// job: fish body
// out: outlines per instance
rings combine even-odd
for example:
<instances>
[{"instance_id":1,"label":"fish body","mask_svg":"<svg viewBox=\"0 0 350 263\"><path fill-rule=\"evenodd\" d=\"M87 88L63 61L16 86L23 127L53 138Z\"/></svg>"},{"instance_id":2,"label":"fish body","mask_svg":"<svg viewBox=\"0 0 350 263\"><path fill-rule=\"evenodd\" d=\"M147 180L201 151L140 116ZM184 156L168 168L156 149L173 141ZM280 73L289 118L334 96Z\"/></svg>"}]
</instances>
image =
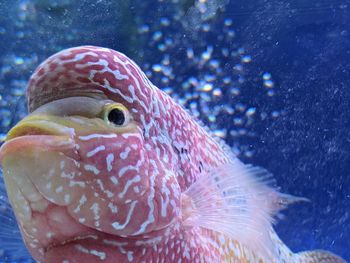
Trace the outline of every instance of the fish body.
<instances>
[{"instance_id":1,"label":"fish body","mask_svg":"<svg viewBox=\"0 0 350 263\"><path fill-rule=\"evenodd\" d=\"M7 135L6 143L1 147L0 158L8 194L27 247L37 262L253 262L345 262L329 252L318 251L293 254L277 236L272 227L274 215L287 204L302 199L278 193L270 184L271 176L266 170L241 163L223 143L217 141L182 108L167 95L152 84L138 66L130 59L121 53L110 49L91 46L82 46L61 51L40 64L29 80L27 92L29 115L15 126Z\"/></svg>"}]
</instances>

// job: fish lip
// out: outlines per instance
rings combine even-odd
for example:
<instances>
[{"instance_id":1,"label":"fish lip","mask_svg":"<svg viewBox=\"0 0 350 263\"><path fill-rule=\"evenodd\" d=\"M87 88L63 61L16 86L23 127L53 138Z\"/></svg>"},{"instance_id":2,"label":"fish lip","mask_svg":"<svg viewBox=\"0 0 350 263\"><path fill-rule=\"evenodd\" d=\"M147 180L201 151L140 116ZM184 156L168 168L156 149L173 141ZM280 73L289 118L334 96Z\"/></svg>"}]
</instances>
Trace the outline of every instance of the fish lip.
<instances>
[{"instance_id":1,"label":"fish lip","mask_svg":"<svg viewBox=\"0 0 350 263\"><path fill-rule=\"evenodd\" d=\"M26 148L35 148L43 150L54 150L59 151L77 148L74 139L68 136L62 135L24 135L22 136L15 137L5 142L0 148L0 166L5 156L9 154L14 153L19 150L23 150Z\"/></svg>"},{"instance_id":2,"label":"fish lip","mask_svg":"<svg viewBox=\"0 0 350 263\"><path fill-rule=\"evenodd\" d=\"M54 122L50 120L50 116L45 116L35 115L33 116L29 116L21 121L9 131L6 137L5 141L9 141L18 137L27 136L32 135L30 136L39 135L64 136L75 137L75 130L72 128Z\"/></svg>"},{"instance_id":3,"label":"fish lip","mask_svg":"<svg viewBox=\"0 0 350 263\"><path fill-rule=\"evenodd\" d=\"M53 242L49 244L45 247L44 248L45 253L46 253L54 249L59 247L68 245L74 243L78 241L83 241L91 239L97 241L95 240L99 240L99 238L98 233L92 233L81 236L75 236L64 240L59 242ZM97 232L95 229L91 228L90 229Z\"/></svg>"},{"instance_id":4,"label":"fish lip","mask_svg":"<svg viewBox=\"0 0 350 263\"><path fill-rule=\"evenodd\" d=\"M74 148L75 144L74 140L75 136L75 129L62 125L51 120L56 116L44 115L30 115L23 119L9 131L4 142L0 148L0 165L1 165L3 158L8 154L24 148L34 148L46 150L65 150L70 148Z\"/></svg>"}]
</instances>

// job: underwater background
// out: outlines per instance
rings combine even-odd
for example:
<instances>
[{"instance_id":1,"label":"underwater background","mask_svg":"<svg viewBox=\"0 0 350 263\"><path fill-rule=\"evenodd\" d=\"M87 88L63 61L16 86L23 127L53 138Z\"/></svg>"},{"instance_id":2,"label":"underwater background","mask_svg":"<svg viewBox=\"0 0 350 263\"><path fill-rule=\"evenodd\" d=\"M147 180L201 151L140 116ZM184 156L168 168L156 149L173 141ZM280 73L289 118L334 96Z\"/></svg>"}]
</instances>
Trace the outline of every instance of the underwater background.
<instances>
[{"instance_id":1,"label":"underwater background","mask_svg":"<svg viewBox=\"0 0 350 263\"><path fill-rule=\"evenodd\" d=\"M33 0L22 1L0 0L0 140L4 139L8 130L26 114L25 90L27 81L36 66L50 55L65 48L88 44L112 48L122 52L134 60L143 69L154 84L165 91L213 130L215 135L224 139L243 162L261 166L273 173L282 192L309 198L312 202L296 204L284 211L275 227L282 240L294 251L317 249L327 249L350 261L350 16L350 5L348 1L328 0L107 0L92 1L54 0ZM3 182L0 175L0 262L33 262L24 247L12 212L7 200Z\"/></svg>"}]
</instances>

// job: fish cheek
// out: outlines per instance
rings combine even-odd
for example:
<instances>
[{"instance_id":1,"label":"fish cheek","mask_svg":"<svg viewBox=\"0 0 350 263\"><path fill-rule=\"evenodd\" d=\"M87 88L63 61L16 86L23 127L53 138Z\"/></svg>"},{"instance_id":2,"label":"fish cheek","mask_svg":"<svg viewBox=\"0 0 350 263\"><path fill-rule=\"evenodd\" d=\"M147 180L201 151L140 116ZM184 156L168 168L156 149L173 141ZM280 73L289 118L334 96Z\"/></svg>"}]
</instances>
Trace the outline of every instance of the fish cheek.
<instances>
[{"instance_id":1,"label":"fish cheek","mask_svg":"<svg viewBox=\"0 0 350 263\"><path fill-rule=\"evenodd\" d=\"M148 176L149 162L147 155L143 149L143 138L136 133L122 136L118 135L113 138L109 138L105 135L96 140L81 141L79 144L81 178L85 183L86 187L79 197L69 207L69 212L76 220L85 225L111 234L120 235L131 235L139 230L143 221L144 223L149 215L150 206L148 198L153 189Z\"/></svg>"},{"instance_id":2,"label":"fish cheek","mask_svg":"<svg viewBox=\"0 0 350 263\"><path fill-rule=\"evenodd\" d=\"M79 225L72 223L70 228L64 227L64 222L55 222L50 219L57 218L53 213L54 209L58 208L60 212L55 214L61 219L70 219L66 217L66 207L73 203L82 191L83 187L82 183L79 178L79 174L78 165L76 161L60 152L45 150L37 148L27 148L19 152L5 156L3 163L4 178L8 189L9 197L17 219L20 226L22 235L28 248L35 258L41 258L37 248L45 247L57 238L62 238L74 236L79 229Z\"/></svg>"},{"instance_id":3,"label":"fish cheek","mask_svg":"<svg viewBox=\"0 0 350 263\"><path fill-rule=\"evenodd\" d=\"M47 200L57 205L64 206L69 204L77 195L81 190L81 185L72 183L80 181L79 165L75 160L67 156L61 152L47 151L34 148L36 149L25 149L15 154L7 156L4 160L4 171L6 171L5 177L10 177L18 186L26 199L34 203L37 201L35 196L42 196Z\"/></svg>"}]
</instances>

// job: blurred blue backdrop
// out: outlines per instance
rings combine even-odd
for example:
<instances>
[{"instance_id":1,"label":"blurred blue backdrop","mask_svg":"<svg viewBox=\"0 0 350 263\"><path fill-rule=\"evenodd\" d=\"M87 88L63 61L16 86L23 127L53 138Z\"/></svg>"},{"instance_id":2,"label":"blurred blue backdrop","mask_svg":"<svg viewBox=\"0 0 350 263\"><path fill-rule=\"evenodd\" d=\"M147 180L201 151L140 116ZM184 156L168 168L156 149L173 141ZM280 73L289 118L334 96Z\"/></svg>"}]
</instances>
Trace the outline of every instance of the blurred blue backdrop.
<instances>
[{"instance_id":1,"label":"blurred blue backdrop","mask_svg":"<svg viewBox=\"0 0 350 263\"><path fill-rule=\"evenodd\" d=\"M213 0L209 1L185 0L160 1L124 0L87 1L57 0L0 1L0 139L4 137L9 128L26 115L25 94L26 82L37 65L48 56L64 48L88 44L112 48L125 53L136 61L158 87L163 89L212 129L215 135L224 139L242 160L264 167L273 173L282 191L309 198L312 202L295 205L282 213L286 216L276 225L277 232L293 251L325 248L350 260L350 87L350 6L347 1L333 0L235 0ZM24 262L29 258L24 249L10 208L7 203L3 183L0 183L0 262Z\"/></svg>"}]
</instances>

